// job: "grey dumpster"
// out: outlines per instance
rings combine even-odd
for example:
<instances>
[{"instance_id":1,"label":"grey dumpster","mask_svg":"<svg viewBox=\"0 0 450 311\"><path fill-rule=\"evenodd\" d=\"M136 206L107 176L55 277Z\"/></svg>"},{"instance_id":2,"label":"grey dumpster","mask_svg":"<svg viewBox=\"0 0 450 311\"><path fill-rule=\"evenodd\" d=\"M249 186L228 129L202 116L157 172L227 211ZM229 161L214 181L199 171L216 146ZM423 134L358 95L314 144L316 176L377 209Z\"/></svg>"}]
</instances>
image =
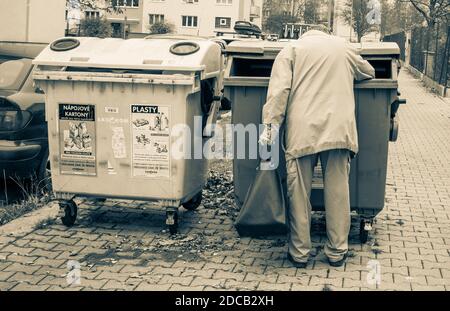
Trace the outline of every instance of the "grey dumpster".
<instances>
[{"instance_id":1,"label":"grey dumpster","mask_svg":"<svg viewBox=\"0 0 450 311\"><path fill-rule=\"evenodd\" d=\"M368 232L371 228L373 218L383 209L384 205L388 150L388 142L396 140L398 128L396 114L399 104L405 102L398 98L397 85L399 47L394 43L370 43L357 46L361 49L361 55L372 64L376 71L376 76L373 80L355 83L356 114L359 142L359 152L351 165L350 187L351 205L352 210L356 210L361 217L360 230L360 238L362 242L366 242ZM232 123L246 125L253 123L260 124L262 108L266 100L267 89L274 60L281 49L285 46L288 42L248 41L232 42L227 48L228 62L224 80L225 94L232 102ZM236 142L234 142L234 164L233 168L234 176L235 196L238 204L242 204L249 187L254 177L258 159L247 157L238 159L236 155ZM323 187L320 166L315 172L311 201L314 210L324 210ZM281 149L281 160L278 168L284 182L285 176L284 154Z\"/></svg>"},{"instance_id":2,"label":"grey dumpster","mask_svg":"<svg viewBox=\"0 0 450 311\"><path fill-rule=\"evenodd\" d=\"M209 137L205 125L214 122L218 104L222 62L220 46L206 39L169 36L160 36L156 38L136 39L65 38L55 41L35 59L36 70L33 79L45 90L46 116L48 126L53 189L64 211L63 223L68 226L74 225L78 208L72 199L77 196L113 198L154 201L167 209L166 223L171 233L177 232L177 212L180 205L192 210L198 207L201 201L202 189L207 177L208 163L205 158L175 155L178 149L172 147L181 144L193 149L195 142L204 143L203 137ZM196 119L200 119L200 131L195 131ZM181 136L180 129L191 129Z\"/></svg>"}]
</instances>

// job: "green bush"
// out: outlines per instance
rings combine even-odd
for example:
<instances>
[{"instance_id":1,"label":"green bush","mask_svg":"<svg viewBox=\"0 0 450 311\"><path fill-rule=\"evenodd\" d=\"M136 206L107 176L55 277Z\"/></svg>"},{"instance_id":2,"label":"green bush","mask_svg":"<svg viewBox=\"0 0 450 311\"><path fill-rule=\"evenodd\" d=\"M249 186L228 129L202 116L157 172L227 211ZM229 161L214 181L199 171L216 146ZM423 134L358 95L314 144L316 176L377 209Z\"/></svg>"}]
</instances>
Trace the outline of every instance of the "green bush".
<instances>
[{"instance_id":1,"label":"green bush","mask_svg":"<svg viewBox=\"0 0 450 311\"><path fill-rule=\"evenodd\" d=\"M170 23L166 22L156 22L150 26L150 33L155 34L161 34L172 33L174 30L174 25Z\"/></svg>"},{"instance_id":2,"label":"green bush","mask_svg":"<svg viewBox=\"0 0 450 311\"><path fill-rule=\"evenodd\" d=\"M80 28L81 34L82 36L93 37L99 37L101 38L110 37L112 33L112 28L110 23L104 18L86 18L82 20L81 19Z\"/></svg>"}]
</instances>

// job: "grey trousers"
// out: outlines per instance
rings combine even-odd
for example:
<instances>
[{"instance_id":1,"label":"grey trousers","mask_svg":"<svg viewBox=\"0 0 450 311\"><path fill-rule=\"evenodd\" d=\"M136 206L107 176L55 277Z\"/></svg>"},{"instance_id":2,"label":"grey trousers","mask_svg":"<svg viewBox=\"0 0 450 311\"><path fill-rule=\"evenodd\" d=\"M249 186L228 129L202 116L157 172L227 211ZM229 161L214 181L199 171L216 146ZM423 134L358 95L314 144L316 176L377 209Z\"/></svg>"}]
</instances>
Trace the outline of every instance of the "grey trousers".
<instances>
[{"instance_id":1,"label":"grey trousers","mask_svg":"<svg viewBox=\"0 0 450 311\"><path fill-rule=\"evenodd\" d=\"M287 182L289 201L289 223L290 227L289 242L289 252L294 259L300 262L307 262L312 247L310 234L311 220L311 207L310 198L314 168L320 158L322 167L324 187L324 199L326 214L326 227L328 240L324 248L325 255L332 261L340 261L348 250L348 237L350 229L350 209L349 186L350 154L348 150L342 149L335 149L287 161Z\"/></svg>"}]
</instances>

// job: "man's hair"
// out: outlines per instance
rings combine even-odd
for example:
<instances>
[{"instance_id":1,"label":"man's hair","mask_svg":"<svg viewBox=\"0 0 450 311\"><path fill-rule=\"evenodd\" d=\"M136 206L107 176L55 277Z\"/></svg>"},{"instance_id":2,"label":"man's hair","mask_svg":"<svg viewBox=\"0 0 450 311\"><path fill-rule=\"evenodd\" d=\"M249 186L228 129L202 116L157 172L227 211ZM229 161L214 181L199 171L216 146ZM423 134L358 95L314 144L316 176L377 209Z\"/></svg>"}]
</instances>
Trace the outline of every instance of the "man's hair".
<instances>
[{"instance_id":1,"label":"man's hair","mask_svg":"<svg viewBox=\"0 0 450 311\"><path fill-rule=\"evenodd\" d=\"M315 25L310 27L309 30L315 30L323 32L327 34L331 34L327 26L320 24L319 25Z\"/></svg>"}]
</instances>

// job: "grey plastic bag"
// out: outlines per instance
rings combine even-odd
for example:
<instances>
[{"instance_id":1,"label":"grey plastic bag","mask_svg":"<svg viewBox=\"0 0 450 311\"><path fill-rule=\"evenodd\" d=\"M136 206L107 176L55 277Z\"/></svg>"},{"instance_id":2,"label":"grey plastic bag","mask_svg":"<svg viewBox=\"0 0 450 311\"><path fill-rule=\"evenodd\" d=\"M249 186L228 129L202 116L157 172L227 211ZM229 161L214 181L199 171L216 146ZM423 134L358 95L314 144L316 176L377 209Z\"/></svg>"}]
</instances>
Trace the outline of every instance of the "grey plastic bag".
<instances>
[{"instance_id":1,"label":"grey plastic bag","mask_svg":"<svg viewBox=\"0 0 450 311\"><path fill-rule=\"evenodd\" d=\"M252 237L274 235L284 234L287 232L286 219L286 203L280 176L277 170L260 170L260 166L258 166L256 175L254 180L248 191L240 212L235 222L235 226L240 236L248 236Z\"/></svg>"}]
</instances>

